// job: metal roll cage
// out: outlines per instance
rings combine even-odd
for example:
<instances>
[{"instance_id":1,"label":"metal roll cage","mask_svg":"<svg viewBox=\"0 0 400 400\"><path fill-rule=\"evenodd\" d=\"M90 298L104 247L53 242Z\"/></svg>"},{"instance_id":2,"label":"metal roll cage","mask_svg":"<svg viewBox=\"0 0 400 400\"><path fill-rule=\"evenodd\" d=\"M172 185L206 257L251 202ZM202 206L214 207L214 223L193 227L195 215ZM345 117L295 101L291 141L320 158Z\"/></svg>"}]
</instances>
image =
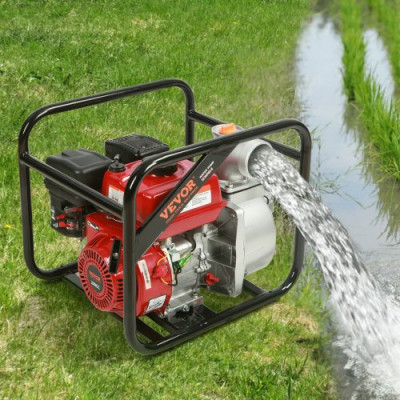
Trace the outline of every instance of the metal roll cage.
<instances>
[{"instance_id":1,"label":"metal roll cage","mask_svg":"<svg viewBox=\"0 0 400 400\"><path fill-rule=\"evenodd\" d=\"M277 150L283 154L299 161L299 170L303 178L308 180L310 171L311 141L309 130L305 125L294 119L285 119L247 129L234 134L195 143L195 123L213 126L224 122L196 111L193 91L187 83L178 79L167 79L124 88L44 106L36 110L25 120L20 131L18 145L24 254L26 264L31 273L39 278L47 280L65 278L80 288L80 280L76 277L77 261L61 265L49 270L40 269L35 262L30 174L31 168L65 189L87 200L96 206L121 218L123 222L124 274L124 307L123 322L126 340L134 349L143 354L156 354L246 314L275 300L287 292L296 281L302 269L304 254L304 239L296 229L294 247L293 264L287 277L281 285L273 290L267 291L245 279L243 289L252 295L250 299L221 312L217 313L202 305L203 317L202 321L182 329L152 314L148 316L169 332L169 336L163 336L136 316L136 263L167 226L163 226L157 218L158 211L164 209L190 178L199 177L203 170L212 166L214 172L236 145L257 138L264 138ZM123 206L91 188L53 168L29 153L28 142L31 131L37 122L47 116L168 88L180 88L184 94L186 103L185 112L185 146L145 158L132 174L125 189ZM155 168L177 162L184 159L192 159L197 156L201 156L179 185L164 199L160 205L137 232L135 228L136 212L136 198L141 181ZM266 138L273 133L294 129L300 137L300 150ZM149 342L141 342L138 337L138 332L148 338Z\"/></svg>"}]
</instances>

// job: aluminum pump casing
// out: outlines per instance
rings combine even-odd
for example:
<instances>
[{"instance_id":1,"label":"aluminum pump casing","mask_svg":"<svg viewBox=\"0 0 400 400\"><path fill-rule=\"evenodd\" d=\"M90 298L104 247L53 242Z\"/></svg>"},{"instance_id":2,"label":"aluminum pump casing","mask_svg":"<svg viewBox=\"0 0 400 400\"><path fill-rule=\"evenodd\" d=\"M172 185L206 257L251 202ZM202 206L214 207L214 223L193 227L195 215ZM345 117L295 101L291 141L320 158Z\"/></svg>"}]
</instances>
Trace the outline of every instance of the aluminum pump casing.
<instances>
[{"instance_id":1,"label":"aluminum pump casing","mask_svg":"<svg viewBox=\"0 0 400 400\"><path fill-rule=\"evenodd\" d=\"M227 201L227 206L223 208L216 222L204 225L200 228L186 233L185 237L176 237L166 240L164 245L170 254L180 248L185 249L182 254L191 247L193 253L193 257L179 275L179 285L173 288L173 295L164 315L170 319L180 310L187 310L192 306L202 304L202 298L199 294L200 275L209 272L218 277L219 281L208 286L209 290L235 297L241 294L243 287L243 282L246 276L267 266L274 256L276 241L276 230L273 217L273 204L260 183L255 179L246 174L246 166L252 152L264 146L269 147L264 141L254 141L236 147L225 164L220 167L217 174L226 179L220 179L223 200ZM240 165L240 169L233 167Z\"/></svg>"}]
</instances>

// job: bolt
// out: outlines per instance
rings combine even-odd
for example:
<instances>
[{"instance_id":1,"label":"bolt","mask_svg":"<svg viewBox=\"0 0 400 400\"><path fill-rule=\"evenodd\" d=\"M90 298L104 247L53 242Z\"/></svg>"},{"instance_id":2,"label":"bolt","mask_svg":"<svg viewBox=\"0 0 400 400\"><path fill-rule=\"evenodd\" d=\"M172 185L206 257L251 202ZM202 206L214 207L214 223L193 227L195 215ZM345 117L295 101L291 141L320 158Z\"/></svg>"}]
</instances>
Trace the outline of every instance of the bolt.
<instances>
[{"instance_id":1,"label":"bolt","mask_svg":"<svg viewBox=\"0 0 400 400\"><path fill-rule=\"evenodd\" d=\"M184 312L188 312L189 311L189 307L186 303L184 306L183 304L182 311Z\"/></svg>"}]
</instances>

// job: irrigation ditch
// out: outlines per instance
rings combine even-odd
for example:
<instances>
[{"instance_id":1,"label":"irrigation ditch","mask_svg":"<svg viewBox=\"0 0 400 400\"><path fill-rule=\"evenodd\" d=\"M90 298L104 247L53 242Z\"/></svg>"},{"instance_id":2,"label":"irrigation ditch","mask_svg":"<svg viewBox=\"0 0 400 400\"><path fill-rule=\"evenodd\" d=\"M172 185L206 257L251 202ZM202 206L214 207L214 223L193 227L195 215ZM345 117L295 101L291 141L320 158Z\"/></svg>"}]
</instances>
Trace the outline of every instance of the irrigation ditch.
<instances>
[{"instance_id":1,"label":"irrigation ditch","mask_svg":"<svg viewBox=\"0 0 400 400\"><path fill-rule=\"evenodd\" d=\"M400 204L400 183L382 172L379 157L375 156L360 120L359 111L348 101L343 84L343 67L342 60L344 48L338 25L327 12L317 12L310 20L300 37L296 55L297 97L302 109L300 117L313 131L313 185L320 190L323 202L332 210L347 230L378 285L394 302L400 306ZM380 398L388 400L400 398L400 391L394 388L386 365L376 365L372 371L354 350L341 331L340 325L334 323L334 332L330 347L331 358L340 397L350 399ZM381 88L387 101L394 96L394 86L388 54L376 28L367 28L363 36L366 49L365 67Z\"/></svg>"}]
</instances>

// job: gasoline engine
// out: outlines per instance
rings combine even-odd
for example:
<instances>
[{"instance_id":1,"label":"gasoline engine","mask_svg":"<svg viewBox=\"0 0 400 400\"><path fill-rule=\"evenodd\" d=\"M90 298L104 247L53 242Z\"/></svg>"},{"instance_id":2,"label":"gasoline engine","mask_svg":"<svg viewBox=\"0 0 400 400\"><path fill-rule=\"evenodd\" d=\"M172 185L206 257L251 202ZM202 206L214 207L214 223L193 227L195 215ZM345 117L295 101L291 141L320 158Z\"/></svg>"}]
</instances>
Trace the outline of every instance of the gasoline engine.
<instances>
[{"instance_id":1,"label":"gasoline engine","mask_svg":"<svg viewBox=\"0 0 400 400\"><path fill-rule=\"evenodd\" d=\"M180 213L152 245L136 264L137 297L136 316L152 313L169 321L188 318L203 302L200 288L234 297L242 292L244 279L248 275L268 265L274 255L276 234L272 212L272 204L261 184L247 173L248 159L253 151L261 146L267 146L265 141L257 139L238 145L190 201L188 199L196 184L190 180L158 215L167 221L179 207ZM50 193L51 203L51 227L63 235L82 239L83 247L78 259L78 275L84 291L94 306L101 310L123 315L123 225L120 218L98 208L49 179L45 178L45 183ZM145 157L170 150L167 145L151 137L134 134L105 141L105 155L89 150L65 150L60 154L47 157L46 164L98 191L122 205L127 180ZM136 221L132 221L138 230L152 214L160 203L178 184L193 166L193 162L187 159L167 166L158 168L144 178L136 200ZM232 124L223 124L212 127L213 136L227 135L241 129Z\"/></svg>"}]
</instances>

